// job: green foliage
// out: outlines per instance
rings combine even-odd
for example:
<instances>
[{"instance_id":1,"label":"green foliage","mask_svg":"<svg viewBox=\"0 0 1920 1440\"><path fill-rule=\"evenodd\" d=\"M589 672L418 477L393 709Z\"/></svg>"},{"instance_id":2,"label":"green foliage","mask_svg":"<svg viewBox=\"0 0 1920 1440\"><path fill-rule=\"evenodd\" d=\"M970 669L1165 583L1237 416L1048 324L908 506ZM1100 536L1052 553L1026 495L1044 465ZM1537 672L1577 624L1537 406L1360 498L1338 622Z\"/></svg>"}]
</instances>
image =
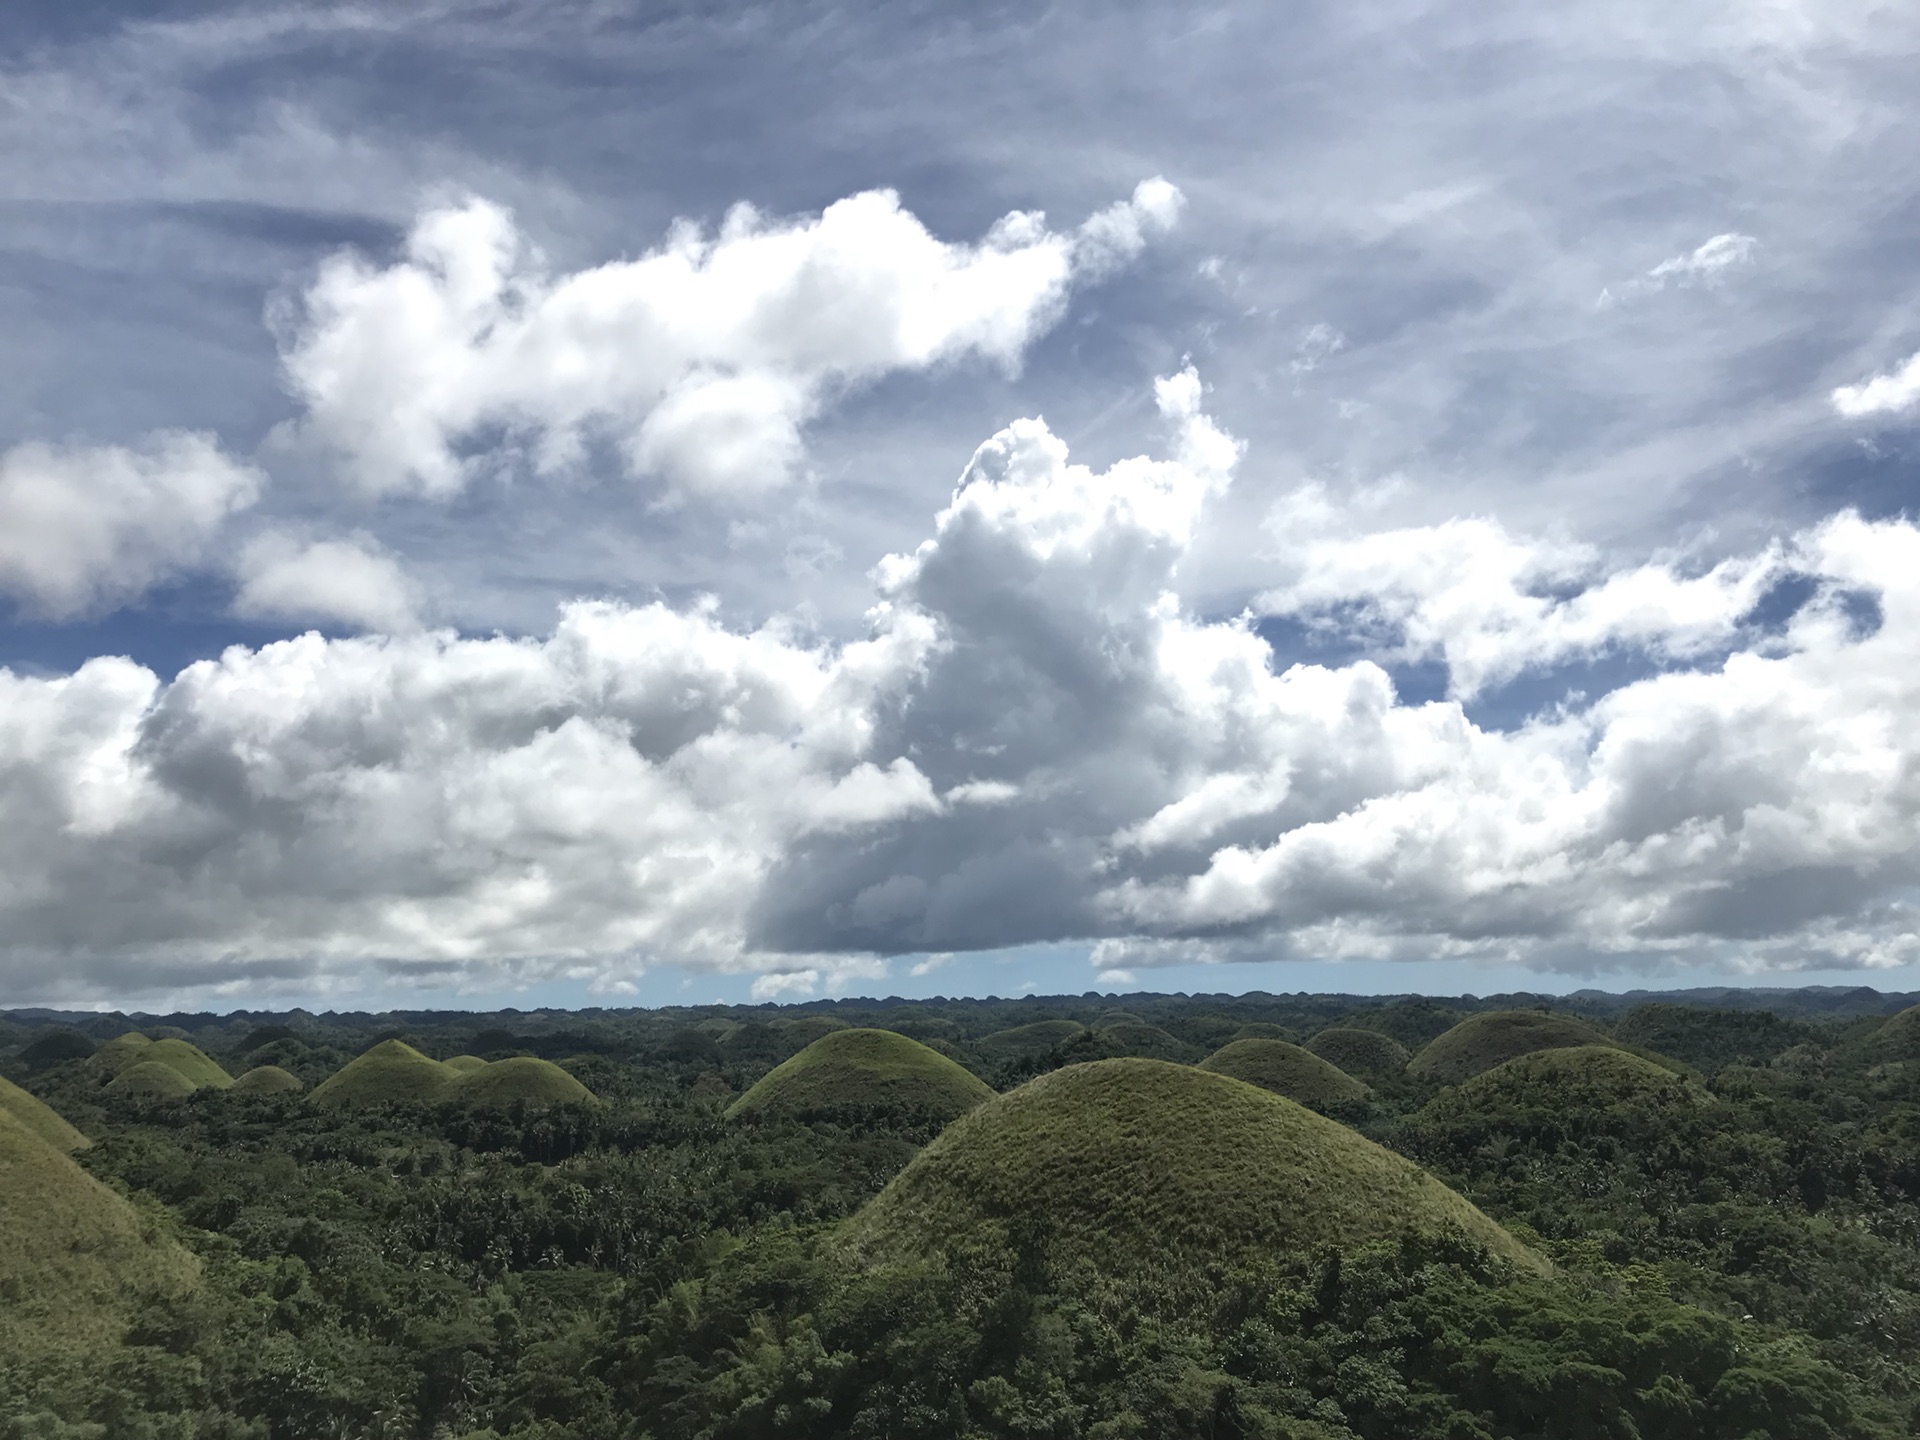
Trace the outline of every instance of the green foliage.
<instances>
[{"instance_id":1,"label":"green foliage","mask_svg":"<svg viewBox=\"0 0 1920 1440\"><path fill-rule=\"evenodd\" d=\"M992 1089L949 1058L916 1041L886 1030L846 1029L827 1034L764 1076L728 1109L729 1119L771 1115L802 1117L878 1108L918 1111L952 1119L991 1097Z\"/></svg>"},{"instance_id":2,"label":"green foliage","mask_svg":"<svg viewBox=\"0 0 1920 1440\"><path fill-rule=\"evenodd\" d=\"M1611 1044L1607 1037L1578 1019L1541 1011L1509 1010L1480 1013L1462 1021L1426 1045L1409 1061L1408 1072L1418 1078L1444 1084L1456 1084L1519 1055L1551 1048Z\"/></svg>"},{"instance_id":3,"label":"green foliage","mask_svg":"<svg viewBox=\"0 0 1920 1440\"><path fill-rule=\"evenodd\" d=\"M1039 1021L994 1032L980 1038L973 1047L981 1054L997 1060L1028 1059L1043 1055L1083 1032L1087 1028L1074 1020L1056 1019Z\"/></svg>"},{"instance_id":4,"label":"green foliage","mask_svg":"<svg viewBox=\"0 0 1920 1440\"><path fill-rule=\"evenodd\" d=\"M23 1048L20 1058L30 1071L40 1072L74 1060L83 1060L92 1055L96 1047L95 1042L83 1033L68 1027L58 1027L44 1030Z\"/></svg>"},{"instance_id":5,"label":"green foliage","mask_svg":"<svg viewBox=\"0 0 1920 1440\"><path fill-rule=\"evenodd\" d=\"M1250 1038L1232 1041L1202 1062L1199 1068L1238 1079L1314 1108L1364 1099L1367 1087L1320 1056L1282 1040Z\"/></svg>"},{"instance_id":6,"label":"green foliage","mask_svg":"<svg viewBox=\"0 0 1920 1440\"><path fill-rule=\"evenodd\" d=\"M1920 1060L1920 1006L1912 1006L1892 1016L1871 1035L1868 1044L1875 1059L1882 1062Z\"/></svg>"},{"instance_id":7,"label":"green foliage","mask_svg":"<svg viewBox=\"0 0 1920 1440\"><path fill-rule=\"evenodd\" d=\"M1253 1085L1187 1067L1133 1058L1066 1067L989 1102L953 1124L849 1224L850 1252L870 1262L934 1253L1003 1233L1010 1224L1041 1227L1063 1265L1131 1291L1140 1304L1190 1305L1209 1292L1209 1275L1219 1267L1415 1234L1459 1233L1516 1265L1537 1268L1539 1260L1491 1220L1417 1167L1343 1126Z\"/></svg>"},{"instance_id":8,"label":"green foliage","mask_svg":"<svg viewBox=\"0 0 1920 1440\"><path fill-rule=\"evenodd\" d=\"M1347 1027L1332 1027L1319 1032L1307 1041L1305 1048L1350 1075L1373 1078L1397 1075L1404 1071L1410 1058L1408 1050L1389 1036L1378 1032Z\"/></svg>"},{"instance_id":9,"label":"green foliage","mask_svg":"<svg viewBox=\"0 0 1920 1440\"><path fill-rule=\"evenodd\" d=\"M1667 1003L1652 1003L1633 1008L1616 1023L1613 1034L1620 1043L1664 1054L1709 1075L1729 1064L1763 1065L1795 1046L1822 1041L1825 1032L1809 1022L1784 1018L1762 1010L1706 1009Z\"/></svg>"}]
</instances>

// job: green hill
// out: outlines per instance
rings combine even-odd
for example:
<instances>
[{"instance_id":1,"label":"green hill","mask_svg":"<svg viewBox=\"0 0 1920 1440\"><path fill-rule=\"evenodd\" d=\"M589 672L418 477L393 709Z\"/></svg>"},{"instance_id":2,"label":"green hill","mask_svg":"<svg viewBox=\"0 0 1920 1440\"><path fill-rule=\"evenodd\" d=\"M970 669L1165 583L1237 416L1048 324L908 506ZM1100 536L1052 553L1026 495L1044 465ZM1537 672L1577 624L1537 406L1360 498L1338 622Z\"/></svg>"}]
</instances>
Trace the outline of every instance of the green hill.
<instances>
[{"instance_id":1,"label":"green hill","mask_svg":"<svg viewBox=\"0 0 1920 1440\"><path fill-rule=\"evenodd\" d=\"M1358 1076L1387 1076L1404 1072L1410 1057L1406 1048L1389 1036L1369 1030L1341 1027L1333 1027L1320 1032L1307 1041L1305 1048L1347 1073Z\"/></svg>"},{"instance_id":2,"label":"green hill","mask_svg":"<svg viewBox=\"0 0 1920 1440\"><path fill-rule=\"evenodd\" d=\"M848 1029L827 1034L769 1072L735 1101L726 1112L729 1118L760 1114L799 1115L851 1108L914 1108L957 1117L993 1095L990 1087L949 1058L916 1041L886 1030Z\"/></svg>"},{"instance_id":3,"label":"green hill","mask_svg":"<svg viewBox=\"0 0 1920 1440\"><path fill-rule=\"evenodd\" d=\"M141 1063L160 1063L175 1069L196 1088L226 1089L233 1084L233 1079L224 1069L190 1042L179 1038L168 1037L156 1040L140 1053Z\"/></svg>"},{"instance_id":4,"label":"green hill","mask_svg":"<svg viewBox=\"0 0 1920 1440\"><path fill-rule=\"evenodd\" d=\"M1413 1057L1406 1069L1415 1077L1445 1084L1456 1084L1515 1057L1539 1050L1614 1043L1596 1029L1572 1017L1531 1010L1507 1010L1475 1014L1444 1032Z\"/></svg>"},{"instance_id":5,"label":"green hill","mask_svg":"<svg viewBox=\"0 0 1920 1440\"><path fill-rule=\"evenodd\" d=\"M1290 1100L1225 1076L1151 1060L1120 1059L1066 1067L990 1101L952 1124L842 1229L853 1258L875 1261L932 1253L1005 1233L1009 1221L1047 1234L1053 1262L1081 1275L1139 1284L1204 1303L1216 1268L1305 1257L1322 1247L1346 1248L1418 1234L1459 1233L1528 1269L1544 1272L1546 1263L1461 1197L1409 1161Z\"/></svg>"},{"instance_id":6,"label":"green hill","mask_svg":"<svg viewBox=\"0 0 1920 1440\"><path fill-rule=\"evenodd\" d=\"M105 1087L102 1093L108 1096L156 1100L180 1099L192 1094L198 1088L175 1068L156 1061L143 1061L121 1070Z\"/></svg>"},{"instance_id":7,"label":"green hill","mask_svg":"<svg viewBox=\"0 0 1920 1440\"><path fill-rule=\"evenodd\" d=\"M463 1076L486 1067L490 1063L479 1057L467 1054L453 1056L441 1064Z\"/></svg>"},{"instance_id":8,"label":"green hill","mask_svg":"<svg viewBox=\"0 0 1920 1440\"><path fill-rule=\"evenodd\" d=\"M528 1057L503 1059L460 1074L446 1097L450 1101L498 1104L520 1101L540 1105L586 1101L594 1098L591 1091L563 1069L549 1061Z\"/></svg>"},{"instance_id":9,"label":"green hill","mask_svg":"<svg viewBox=\"0 0 1920 1440\"><path fill-rule=\"evenodd\" d=\"M1253 1022L1241 1026L1231 1035L1230 1040L1255 1039L1268 1039L1291 1040L1292 1032L1286 1027L1278 1024L1266 1022Z\"/></svg>"},{"instance_id":10,"label":"green hill","mask_svg":"<svg viewBox=\"0 0 1920 1440\"><path fill-rule=\"evenodd\" d=\"M1276 1039L1251 1038L1232 1041L1200 1063L1200 1069L1238 1079L1309 1106L1363 1099L1367 1087L1326 1060L1298 1046Z\"/></svg>"},{"instance_id":11,"label":"green hill","mask_svg":"<svg viewBox=\"0 0 1920 1440\"><path fill-rule=\"evenodd\" d=\"M17 1121L58 1150L69 1153L90 1147L91 1141L42 1100L0 1076L0 1110L8 1113Z\"/></svg>"},{"instance_id":12,"label":"green hill","mask_svg":"<svg viewBox=\"0 0 1920 1440\"><path fill-rule=\"evenodd\" d=\"M109 1348L117 1346L136 1311L145 1303L180 1298L196 1283L199 1269L193 1257L156 1232L126 1201L85 1173L73 1160L17 1121L9 1111L0 1110L0 1361L9 1372L7 1387L16 1399L39 1381L61 1375L66 1379L100 1373Z\"/></svg>"},{"instance_id":13,"label":"green hill","mask_svg":"<svg viewBox=\"0 0 1920 1440\"><path fill-rule=\"evenodd\" d=\"M249 1070L235 1080L232 1089L237 1093L260 1094L278 1094L294 1092L304 1089L303 1083L290 1072L276 1065L262 1065Z\"/></svg>"},{"instance_id":14,"label":"green hill","mask_svg":"<svg viewBox=\"0 0 1920 1440\"><path fill-rule=\"evenodd\" d=\"M408 1102L434 1102L445 1098L458 1078L457 1073L396 1038L379 1042L311 1091L310 1101L321 1106L345 1106Z\"/></svg>"},{"instance_id":15,"label":"green hill","mask_svg":"<svg viewBox=\"0 0 1920 1440\"><path fill-rule=\"evenodd\" d=\"M1560 1111L1621 1106L1690 1109L1712 1100L1698 1085L1650 1060L1615 1047L1592 1045L1535 1051L1506 1062L1469 1079L1454 1092L1459 1105L1475 1108L1544 1106Z\"/></svg>"},{"instance_id":16,"label":"green hill","mask_svg":"<svg viewBox=\"0 0 1920 1440\"><path fill-rule=\"evenodd\" d=\"M1042 1055L1083 1032L1086 1028L1074 1020L1056 1019L1035 1022L990 1033L973 1042L973 1048L981 1055L998 1060L1033 1058Z\"/></svg>"},{"instance_id":17,"label":"green hill","mask_svg":"<svg viewBox=\"0 0 1920 1440\"><path fill-rule=\"evenodd\" d=\"M1198 1052L1164 1029L1133 1019L1104 1022L1096 1028L1096 1034L1109 1054L1176 1061L1188 1061Z\"/></svg>"},{"instance_id":18,"label":"green hill","mask_svg":"<svg viewBox=\"0 0 1920 1440\"><path fill-rule=\"evenodd\" d=\"M775 1021L776 1029L786 1036L803 1044L810 1043L829 1033L849 1028L847 1022L833 1016L822 1014L808 1014Z\"/></svg>"},{"instance_id":19,"label":"green hill","mask_svg":"<svg viewBox=\"0 0 1920 1440\"><path fill-rule=\"evenodd\" d=\"M1883 1062L1920 1059L1920 1004L1896 1013L1868 1038L1868 1048L1874 1059Z\"/></svg>"},{"instance_id":20,"label":"green hill","mask_svg":"<svg viewBox=\"0 0 1920 1440\"><path fill-rule=\"evenodd\" d=\"M105 1072L110 1076L116 1075L132 1065L151 1058L147 1053L154 1041L141 1032L129 1032L103 1043L88 1058L88 1064Z\"/></svg>"}]
</instances>

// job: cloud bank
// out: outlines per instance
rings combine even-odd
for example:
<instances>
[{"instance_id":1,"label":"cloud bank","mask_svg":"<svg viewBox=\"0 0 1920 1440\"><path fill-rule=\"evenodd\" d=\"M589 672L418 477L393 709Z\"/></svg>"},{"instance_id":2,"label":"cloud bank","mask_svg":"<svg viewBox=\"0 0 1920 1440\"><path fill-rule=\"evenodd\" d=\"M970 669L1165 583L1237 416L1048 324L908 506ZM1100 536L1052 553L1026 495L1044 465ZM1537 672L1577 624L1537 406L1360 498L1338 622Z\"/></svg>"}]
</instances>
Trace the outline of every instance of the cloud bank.
<instances>
[{"instance_id":1,"label":"cloud bank","mask_svg":"<svg viewBox=\"0 0 1920 1440\"><path fill-rule=\"evenodd\" d=\"M1245 617L1197 616L1178 598L1203 514L1228 490L1241 448L1206 416L1191 369L1158 383L1168 449L1092 471L1038 420L1017 421L980 447L922 545L880 562L866 637L836 646L783 622L729 629L715 608L578 602L540 639L311 635L194 664L169 683L125 659L100 658L55 679L0 673L1 986L117 994L197 986L348 983L372 965L429 976L591 977L612 989L650 965L761 972L768 995L879 972L874 958L1080 938L1112 972L1199 958L1471 955L1583 969L1684 950L1745 967L1890 964L1912 959L1920 788L1920 527L1842 514L1752 555L1702 570L1675 559L1610 573L1591 553L1469 521L1365 536L1324 506L1277 560L1291 575L1264 604L1359 627L1379 658L1286 664ZM1517 674L1616 651L1654 656L1675 667L1497 728L1471 714L1467 700ZM1385 667L1405 653L1439 658L1453 698L1409 704Z\"/></svg>"}]
</instances>

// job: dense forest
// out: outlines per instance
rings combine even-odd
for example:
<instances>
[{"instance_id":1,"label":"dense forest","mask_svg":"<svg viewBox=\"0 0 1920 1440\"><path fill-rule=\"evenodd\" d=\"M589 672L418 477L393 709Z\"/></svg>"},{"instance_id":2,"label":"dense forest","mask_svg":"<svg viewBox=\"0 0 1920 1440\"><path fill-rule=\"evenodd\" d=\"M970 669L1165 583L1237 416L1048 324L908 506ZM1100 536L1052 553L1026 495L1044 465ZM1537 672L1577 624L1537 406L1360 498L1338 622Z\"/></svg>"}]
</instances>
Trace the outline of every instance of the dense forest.
<instances>
[{"instance_id":1,"label":"dense forest","mask_svg":"<svg viewBox=\"0 0 1920 1440\"><path fill-rule=\"evenodd\" d=\"M487 1437L492 1440L916 1437L1274 1437L1816 1440L1920 1434L1920 1009L1866 990L1654 999L1143 995L572 1012L0 1017L0 1437Z\"/></svg>"}]
</instances>

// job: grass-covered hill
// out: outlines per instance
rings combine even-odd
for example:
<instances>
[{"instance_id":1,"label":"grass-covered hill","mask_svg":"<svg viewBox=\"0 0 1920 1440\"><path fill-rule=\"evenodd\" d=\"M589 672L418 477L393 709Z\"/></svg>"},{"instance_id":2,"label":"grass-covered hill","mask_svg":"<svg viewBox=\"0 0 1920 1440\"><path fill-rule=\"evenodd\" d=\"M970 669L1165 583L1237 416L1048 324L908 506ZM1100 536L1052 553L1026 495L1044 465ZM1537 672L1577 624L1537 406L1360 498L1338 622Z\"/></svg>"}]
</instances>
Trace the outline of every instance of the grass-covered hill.
<instances>
[{"instance_id":1,"label":"grass-covered hill","mask_svg":"<svg viewBox=\"0 0 1920 1440\"><path fill-rule=\"evenodd\" d=\"M991 1088L951 1059L918 1042L886 1030L846 1029L825 1035L766 1074L728 1108L729 1119L761 1115L800 1116L854 1109L889 1108L920 1110L943 1116L959 1116L993 1096Z\"/></svg>"},{"instance_id":2,"label":"grass-covered hill","mask_svg":"<svg viewBox=\"0 0 1920 1440\"><path fill-rule=\"evenodd\" d=\"M1869 1037L1868 1047L1875 1059L1884 1062L1920 1059L1920 1004L1900 1011L1888 1019Z\"/></svg>"},{"instance_id":3,"label":"grass-covered hill","mask_svg":"<svg viewBox=\"0 0 1920 1440\"><path fill-rule=\"evenodd\" d=\"M118 1078L134 1067L144 1065L162 1065L174 1070L193 1089L212 1088L223 1089L233 1084L233 1079L219 1064L188 1040L170 1034L156 1040L141 1032L128 1032L102 1044L86 1062L106 1076Z\"/></svg>"},{"instance_id":4,"label":"grass-covered hill","mask_svg":"<svg viewBox=\"0 0 1920 1440\"><path fill-rule=\"evenodd\" d=\"M289 1071L277 1065L261 1065L248 1070L235 1080L232 1087L236 1093L249 1094L278 1094L295 1092L304 1088L303 1083Z\"/></svg>"},{"instance_id":5,"label":"grass-covered hill","mask_svg":"<svg viewBox=\"0 0 1920 1440\"><path fill-rule=\"evenodd\" d=\"M1489 1011L1468 1017L1436 1038L1415 1055L1406 1068L1415 1077L1444 1084L1456 1084L1517 1056L1541 1050L1613 1043L1597 1029L1573 1017L1534 1010Z\"/></svg>"},{"instance_id":6,"label":"grass-covered hill","mask_svg":"<svg viewBox=\"0 0 1920 1440\"><path fill-rule=\"evenodd\" d=\"M1025 1059L1041 1056L1085 1031L1086 1026L1071 1019L1050 1019L1000 1030L986 1035L974 1042L973 1047L977 1053L994 1060Z\"/></svg>"},{"instance_id":7,"label":"grass-covered hill","mask_svg":"<svg viewBox=\"0 0 1920 1440\"><path fill-rule=\"evenodd\" d=\"M1472 1111L1486 1114L1517 1109L1538 1109L1565 1115L1620 1106L1652 1111L1673 1108L1688 1110L1711 1101L1710 1095L1691 1080L1642 1057L1611 1046L1588 1045L1530 1052L1481 1073L1429 1103L1428 1110Z\"/></svg>"},{"instance_id":8,"label":"grass-covered hill","mask_svg":"<svg viewBox=\"0 0 1920 1440\"><path fill-rule=\"evenodd\" d=\"M1286 1026L1269 1022L1256 1022L1240 1026L1229 1038L1235 1040L1248 1039L1269 1039L1292 1040L1292 1033Z\"/></svg>"},{"instance_id":9,"label":"grass-covered hill","mask_svg":"<svg viewBox=\"0 0 1920 1440\"><path fill-rule=\"evenodd\" d=\"M88 1148L92 1141L41 1099L0 1076L0 1109L58 1150L68 1153Z\"/></svg>"},{"instance_id":10,"label":"grass-covered hill","mask_svg":"<svg viewBox=\"0 0 1920 1440\"><path fill-rule=\"evenodd\" d=\"M594 1099L592 1092L577 1079L552 1062L532 1057L514 1057L480 1065L460 1074L446 1096L449 1101L484 1104L505 1104L518 1101L534 1105L575 1103Z\"/></svg>"},{"instance_id":11,"label":"grass-covered hill","mask_svg":"<svg viewBox=\"0 0 1920 1440\"><path fill-rule=\"evenodd\" d=\"M104 1366L143 1304L180 1298L194 1286L199 1265L119 1196L89 1176L69 1157L0 1108L0 1386L16 1404L41 1383L68 1383Z\"/></svg>"},{"instance_id":12,"label":"grass-covered hill","mask_svg":"<svg viewBox=\"0 0 1920 1440\"><path fill-rule=\"evenodd\" d=\"M435 1102L445 1099L459 1077L455 1071L400 1040L390 1038L371 1047L313 1090L310 1099L316 1106L343 1106Z\"/></svg>"},{"instance_id":13,"label":"grass-covered hill","mask_svg":"<svg viewBox=\"0 0 1920 1440\"><path fill-rule=\"evenodd\" d=\"M146 1053L154 1042L145 1034L133 1031L112 1038L95 1049L88 1058L89 1065L109 1076L117 1075L121 1071L150 1057Z\"/></svg>"},{"instance_id":14,"label":"grass-covered hill","mask_svg":"<svg viewBox=\"0 0 1920 1440\"><path fill-rule=\"evenodd\" d=\"M1310 1107L1360 1100L1367 1094L1365 1085L1321 1057L1288 1042L1276 1039L1251 1038L1232 1041L1202 1062L1199 1068L1250 1083Z\"/></svg>"},{"instance_id":15,"label":"grass-covered hill","mask_svg":"<svg viewBox=\"0 0 1920 1440\"><path fill-rule=\"evenodd\" d=\"M1350 1075L1372 1077L1394 1075L1404 1071L1410 1058L1408 1050L1391 1037L1375 1031L1346 1027L1331 1027L1318 1033L1308 1040L1305 1048Z\"/></svg>"},{"instance_id":16,"label":"grass-covered hill","mask_svg":"<svg viewBox=\"0 0 1920 1440\"><path fill-rule=\"evenodd\" d=\"M1176 1305L1193 1302L1206 1272L1275 1257L1298 1259L1325 1247L1346 1248L1422 1234L1459 1234L1529 1270L1545 1265L1505 1230L1413 1163L1292 1101L1226 1076L1151 1060L1119 1059L1059 1069L995 1099L956 1121L845 1226L844 1237L854 1256L873 1261L951 1250L975 1236L1005 1235L1009 1226L1039 1228L1058 1261L1125 1283L1145 1280Z\"/></svg>"},{"instance_id":17,"label":"grass-covered hill","mask_svg":"<svg viewBox=\"0 0 1920 1440\"><path fill-rule=\"evenodd\" d=\"M451 1070L463 1076L486 1067L489 1062L480 1057L469 1054L460 1054L451 1057L441 1063Z\"/></svg>"},{"instance_id":18,"label":"grass-covered hill","mask_svg":"<svg viewBox=\"0 0 1920 1440\"><path fill-rule=\"evenodd\" d=\"M102 1093L110 1097L149 1101L182 1099L194 1093L197 1087L174 1067L155 1061L141 1061L120 1070L106 1085Z\"/></svg>"}]
</instances>

